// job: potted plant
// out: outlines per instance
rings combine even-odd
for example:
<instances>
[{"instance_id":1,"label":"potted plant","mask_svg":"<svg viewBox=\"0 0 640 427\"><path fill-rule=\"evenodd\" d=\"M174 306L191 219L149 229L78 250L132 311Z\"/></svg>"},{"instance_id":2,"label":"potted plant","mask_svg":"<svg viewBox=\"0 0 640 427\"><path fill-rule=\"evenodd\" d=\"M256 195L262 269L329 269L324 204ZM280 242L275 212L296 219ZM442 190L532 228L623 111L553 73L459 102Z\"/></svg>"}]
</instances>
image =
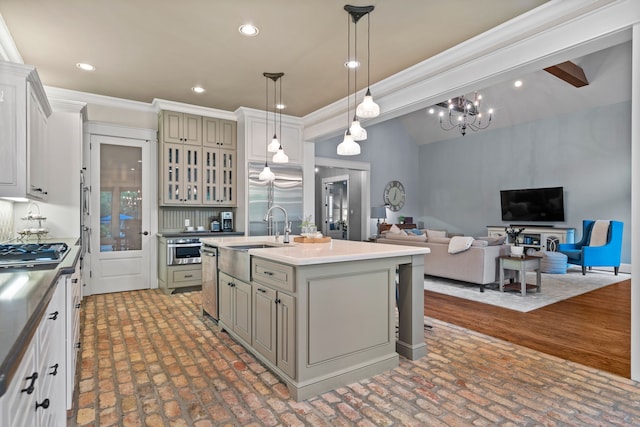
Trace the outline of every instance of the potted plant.
<instances>
[{"instance_id":1,"label":"potted plant","mask_svg":"<svg viewBox=\"0 0 640 427\"><path fill-rule=\"evenodd\" d=\"M525 228L523 227L517 229L513 227L505 227L505 232L509 238L509 243L512 243L511 250L511 255L521 257L523 256L524 248L519 245L518 238Z\"/></svg>"},{"instance_id":2,"label":"potted plant","mask_svg":"<svg viewBox=\"0 0 640 427\"><path fill-rule=\"evenodd\" d=\"M303 221L302 221L300 226L301 230L301 235L305 236L310 235L315 235L317 231L317 227L315 223L313 222L312 215L311 215L304 217Z\"/></svg>"}]
</instances>

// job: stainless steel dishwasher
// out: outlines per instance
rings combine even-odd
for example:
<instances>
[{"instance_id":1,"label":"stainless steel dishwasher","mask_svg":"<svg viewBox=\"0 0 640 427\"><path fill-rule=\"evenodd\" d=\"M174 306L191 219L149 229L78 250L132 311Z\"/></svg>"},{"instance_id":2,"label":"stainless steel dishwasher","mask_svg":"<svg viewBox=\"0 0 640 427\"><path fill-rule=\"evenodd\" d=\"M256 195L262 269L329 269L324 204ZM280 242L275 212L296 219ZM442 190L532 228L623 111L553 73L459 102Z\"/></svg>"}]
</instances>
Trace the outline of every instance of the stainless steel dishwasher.
<instances>
[{"instance_id":1,"label":"stainless steel dishwasher","mask_svg":"<svg viewBox=\"0 0 640 427\"><path fill-rule=\"evenodd\" d=\"M216 323L218 319L218 256L217 247L208 245L203 243L201 248L202 260L202 304L203 314L206 314L213 318Z\"/></svg>"}]
</instances>

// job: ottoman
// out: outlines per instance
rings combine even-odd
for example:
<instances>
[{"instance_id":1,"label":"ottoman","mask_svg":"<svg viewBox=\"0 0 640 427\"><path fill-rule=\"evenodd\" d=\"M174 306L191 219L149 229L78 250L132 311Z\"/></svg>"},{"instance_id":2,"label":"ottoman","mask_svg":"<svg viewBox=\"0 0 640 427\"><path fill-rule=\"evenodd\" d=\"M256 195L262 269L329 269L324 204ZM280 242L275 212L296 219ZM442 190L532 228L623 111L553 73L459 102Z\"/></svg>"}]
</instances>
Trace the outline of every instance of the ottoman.
<instances>
[{"instance_id":1,"label":"ottoman","mask_svg":"<svg viewBox=\"0 0 640 427\"><path fill-rule=\"evenodd\" d=\"M566 274L567 264L567 256L563 253L551 251L538 251L532 256L536 256L541 258L540 264L542 273L561 274Z\"/></svg>"}]
</instances>

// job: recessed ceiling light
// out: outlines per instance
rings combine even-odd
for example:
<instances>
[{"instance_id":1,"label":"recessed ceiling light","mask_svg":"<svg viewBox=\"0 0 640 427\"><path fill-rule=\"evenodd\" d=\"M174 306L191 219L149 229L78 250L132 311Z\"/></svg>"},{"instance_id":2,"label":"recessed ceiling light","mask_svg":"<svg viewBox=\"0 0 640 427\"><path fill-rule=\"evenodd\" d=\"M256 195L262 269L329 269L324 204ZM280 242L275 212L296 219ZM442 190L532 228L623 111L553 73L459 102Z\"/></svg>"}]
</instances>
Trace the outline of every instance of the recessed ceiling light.
<instances>
[{"instance_id":1,"label":"recessed ceiling light","mask_svg":"<svg viewBox=\"0 0 640 427\"><path fill-rule=\"evenodd\" d=\"M251 24L244 24L239 27L239 32L244 35L250 37L258 35L259 31L259 29L258 28Z\"/></svg>"},{"instance_id":2,"label":"recessed ceiling light","mask_svg":"<svg viewBox=\"0 0 640 427\"><path fill-rule=\"evenodd\" d=\"M85 71L93 71L95 70L95 66L92 65L87 63L78 63L77 62L76 67Z\"/></svg>"},{"instance_id":3,"label":"recessed ceiling light","mask_svg":"<svg viewBox=\"0 0 640 427\"><path fill-rule=\"evenodd\" d=\"M346 67L352 69L358 68L360 66L360 62L356 60L350 60L352 61L348 61L344 64L345 66Z\"/></svg>"},{"instance_id":4,"label":"recessed ceiling light","mask_svg":"<svg viewBox=\"0 0 640 427\"><path fill-rule=\"evenodd\" d=\"M286 107L286 105L281 103L277 103L279 104L276 104L276 109L281 110L285 109Z\"/></svg>"},{"instance_id":5,"label":"recessed ceiling light","mask_svg":"<svg viewBox=\"0 0 640 427\"><path fill-rule=\"evenodd\" d=\"M191 88L192 91L196 93L201 93L205 92L205 89L200 86L195 86Z\"/></svg>"},{"instance_id":6,"label":"recessed ceiling light","mask_svg":"<svg viewBox=\"0 0 640 427\"><path fill-rule=\"evenodd\" d=\"M516 80L514 83L514 87L518 88L522 86L523 84L524 83L520 80Z\"/></svg>"}]
</instances>

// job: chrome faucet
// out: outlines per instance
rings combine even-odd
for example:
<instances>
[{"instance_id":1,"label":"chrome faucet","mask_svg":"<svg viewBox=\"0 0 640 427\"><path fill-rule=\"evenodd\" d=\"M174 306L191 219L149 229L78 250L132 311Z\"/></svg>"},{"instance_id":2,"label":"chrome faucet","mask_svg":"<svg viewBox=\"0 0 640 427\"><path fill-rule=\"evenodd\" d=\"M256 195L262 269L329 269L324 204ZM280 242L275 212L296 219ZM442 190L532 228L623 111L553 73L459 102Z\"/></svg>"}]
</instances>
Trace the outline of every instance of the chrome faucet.
<instances>
[{"instance_id":1,"label":"chrome faucet","mask_svg":"<svg viewBox=\"0 0 640 427\"><path fill-rule=\"evenodd\" d=\"M263 220L268 222L269 216L269 215L273 209L280 209L283 213L285 217L284 232L284 238L283 242L285 243L289 243L290 242L289 238L289 234L291 231L291 224L288 219L288 215L286 210L282 207L278 205L274 205L268 209ZM276 232L276 240L277 238L277 230Z\"/></svg>"}]
</instances>

